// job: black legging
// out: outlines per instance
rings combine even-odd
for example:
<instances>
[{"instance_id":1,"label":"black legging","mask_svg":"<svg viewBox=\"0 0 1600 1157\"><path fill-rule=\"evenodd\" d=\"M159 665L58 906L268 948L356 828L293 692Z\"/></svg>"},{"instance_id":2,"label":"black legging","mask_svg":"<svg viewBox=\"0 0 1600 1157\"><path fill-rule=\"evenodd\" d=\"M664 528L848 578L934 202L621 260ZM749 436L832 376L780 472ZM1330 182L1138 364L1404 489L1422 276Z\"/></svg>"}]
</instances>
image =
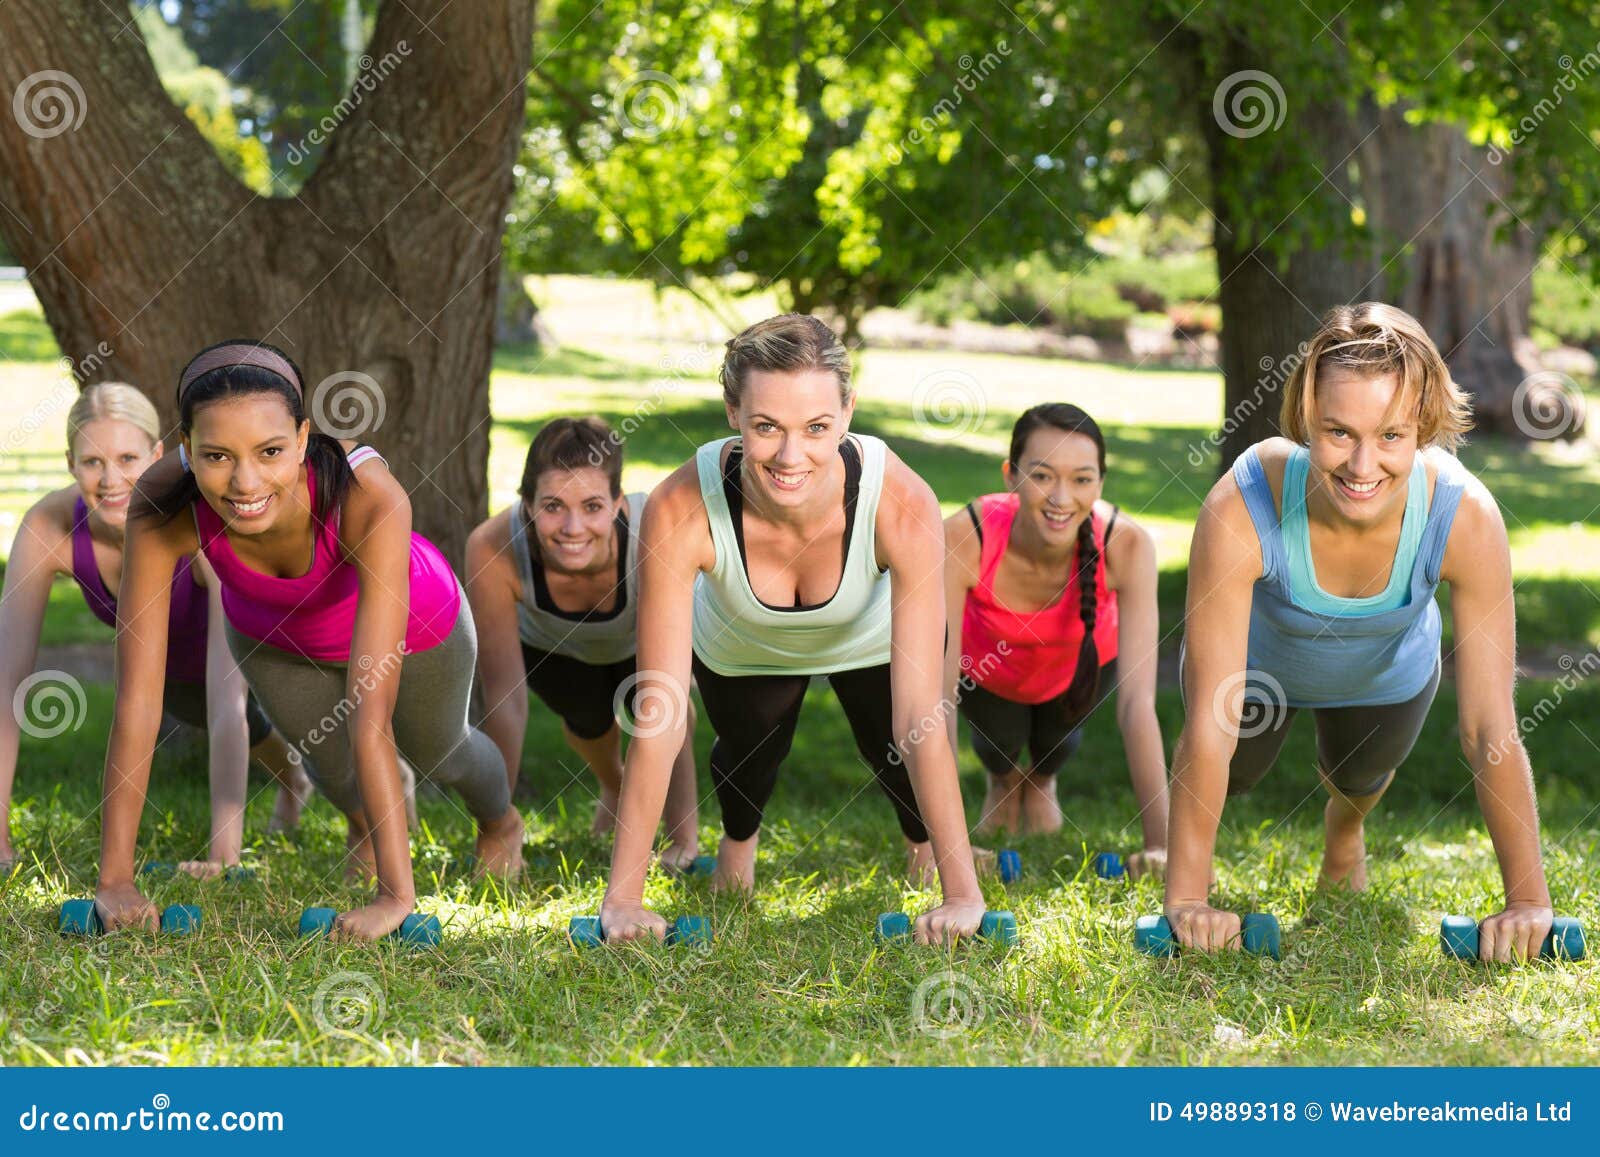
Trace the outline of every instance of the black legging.
<instances>
[{"instance_id":1,"label":"black legging","mask_svg":"<svg viewBox=\"0 0 1600 1157\"><path fill-rule=\"evenodd\" d=\"M1067 707L1067 692L1041 704L1030 705L1009 700L975 686L961 692L958 711L968 723L973 750L986 770L993 775L1008 775L1022 766L1024 745L1031 756L1031 774L1043 777L1056 774L1082 743L1081 725L1109 697L1117 682L1116 658L1101 666L1095 704L1087 714L1075 715Z\"/></svg>"},{"instance_id":2,"label":"black legging","mask_svg":"<svg viewBox=\"0 0 1600 1157\"><path fill-rule=\"evenodd\" d=\"M722 811L724 831L730 839L743 840L755 835L775 786L780 765L789 752L811 675L724 676L711 671L696 655L692 670L716 737L710 756L712 779ZM857 749L873 770L878 783L893 804L904 835L917 844L929 839L917 807L907 768L894 755L889 664L827 675L851 726Z\"/></svg>"}]
</instances>

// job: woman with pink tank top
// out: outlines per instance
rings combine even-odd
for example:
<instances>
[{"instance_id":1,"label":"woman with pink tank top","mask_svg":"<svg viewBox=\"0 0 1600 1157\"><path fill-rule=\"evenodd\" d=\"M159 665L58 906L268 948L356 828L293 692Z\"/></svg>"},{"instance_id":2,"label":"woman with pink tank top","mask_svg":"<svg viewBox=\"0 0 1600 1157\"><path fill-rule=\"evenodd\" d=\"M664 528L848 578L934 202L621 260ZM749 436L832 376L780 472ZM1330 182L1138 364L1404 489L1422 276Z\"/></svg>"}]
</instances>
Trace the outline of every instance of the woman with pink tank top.
<instances>
[{"instance_id":1,"label":"woman with pink tank top","mask_svg":"<svg viewBox=\"0 0 1600 1157\"><path fill-rule=\"evenodd\" d=\"M411 530L410 500L376 452L312 432L305 416L303 377L287 355L264 343L240 340L209 347L189 362L177 390L184 453L158 463L141 478L129 518L129 550L122 598L128 610L118 634L117 710L106 765L101 877L95 900L105 927L155 926L155 910L133 885L132 862L157 719L149 688L164 661L169 624L167 599L157 597L177 559L200 550L221 585L228 646L269 716L307 763L317 787L348 817L353 870L375 872L378 896L335 920L334 936L372 941L398 929L416 903L398 757L403 755L423 778L457 790L477 823L479 870L509 875L521 868L522 820L510 803L505 764L493 742L467 723L468 701L476 654L474 628L459 583L437 548Z\"/></svg>"},{"instance_id":2,"label":"woman with pink tank top","mask_svg":"<svg viewBox=\"0 0 1600 1157\"><path fill-rule=\"evenodd\" d=\"M58 687L65 672L33 672L51 590L58 575L73 577L93 615L112 628L116 627L127 510L135 480L162 454L157 411L146 395L127 383L107 382L84 387L67 416L67 465L75 482L40 499L24 516L11 550L0 602L0 702L10 704L27 683ZM207 565L196 556L184 556L169 575L171 638L161 688L164 714L208 733L212 820L209 847L176 867L195 876L210 877L241 861L248 766L252 759L268 771L280 785L270 831L293 829L311 786L247 688L225 646L220 613L211 614L219 591ZM0 711L0 879L9 875L16 861L9 834L9 808L24 717Z\"/></svg>"},{"instance_id":3,"label":"woman with pink tank top","mask_svg":"<svg viewBox=\"0 0 1600 1157\"><path fill-rule=\"evenodd\" d=\"M1050 402L1027 410L1015 424L1003 473L1008 491L984 496L946 520L947 689L969 726L975 752L990 778L979 831L1056 832L1063 822L1056 792L1057 773L1081 743L1081 723L1116 688L1118 717L1138 806L1145 846L1126 862L1132 876L1164 869L1167 819L1166 762L1154 698L1158 633L1155 552L1150 534L1103 499L1105 441L1095 421L1077 406ZM954 745L956 725L953 712L948 717Z\"/></svg>"}]
</instances>

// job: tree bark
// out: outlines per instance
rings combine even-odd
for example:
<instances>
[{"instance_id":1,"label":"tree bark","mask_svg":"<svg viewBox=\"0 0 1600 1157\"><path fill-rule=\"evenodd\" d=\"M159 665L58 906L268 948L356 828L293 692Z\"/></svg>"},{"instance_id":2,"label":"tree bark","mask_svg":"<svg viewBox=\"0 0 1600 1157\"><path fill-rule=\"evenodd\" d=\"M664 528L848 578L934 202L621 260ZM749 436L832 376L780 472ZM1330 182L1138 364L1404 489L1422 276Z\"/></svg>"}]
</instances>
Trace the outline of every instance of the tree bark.
<instances>
[{"instance_id":1,"label":"tree bark","mask_svg":"<svg viewBox=\"0 0 1600 1157\"><path fill-rule=\"evenodd\" d=\"M1516 220L1508 209L1510 173L1489 163L1486 150L1471 147L1460 127L1439 123L1406 124L1403 106L1395 105L1376 113L1378 130L1361 149L1362 182L1371 225L1387 260L1367 295L1393 302L1418 318L1443 354L1455 380L1472 395L1477 428L1526 438L1512 416L1512 399L1519 384L1540 368L1529 334L1533 273L1544 237L1543 225Z\"/></svg>"},{"instance_id":2,"label":"tree bark","mask_svg":"<svg viewBox=\"0 0 1600 1157\"><path fill-rule=\"evenodd\" d=\"M27 90L29 115L0 117L0 235L25 267L58 342L86 382L121 379L147 390L175 434L175 379L190 355L210 343L234 337L262 338L290 351L307 375L307 409L316 428L376 444L412 496L416 526L461 566L467 531L487 513L488 391L504 215L510 198L532 42L533 0L385 0L359 80L328 121L328 152L298 197L263 199L238 184L163 89L127 7L99 0L9 0L0 6L0 94ZM364 403L339 405L337 389L351 381L368 394ZM61 94L56 121L36 98L51 85Z\"/></svg>"}]
</instances>

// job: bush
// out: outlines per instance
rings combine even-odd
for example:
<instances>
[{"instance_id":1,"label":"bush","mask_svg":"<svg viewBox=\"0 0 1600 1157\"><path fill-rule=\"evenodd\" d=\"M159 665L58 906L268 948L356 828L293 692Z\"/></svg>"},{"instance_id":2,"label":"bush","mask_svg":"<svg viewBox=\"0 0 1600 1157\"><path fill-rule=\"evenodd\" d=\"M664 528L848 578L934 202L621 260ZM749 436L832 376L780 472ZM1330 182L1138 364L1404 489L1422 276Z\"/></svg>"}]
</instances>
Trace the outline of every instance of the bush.
<instances>
[{"instance_id":1,"label":"bush","mask_svg":"<svg viewBox=\"0 0 1600 1157\"><path fill-rule=\"evenodd\" d=\"M1600 347L1600 291L1580 275L1554 261L1547 260L1539 265L1532 278L1533 295L1530 320L1535 328L1547 331L1566 344L1584 347Z\"/></svg>"}]
</instances>

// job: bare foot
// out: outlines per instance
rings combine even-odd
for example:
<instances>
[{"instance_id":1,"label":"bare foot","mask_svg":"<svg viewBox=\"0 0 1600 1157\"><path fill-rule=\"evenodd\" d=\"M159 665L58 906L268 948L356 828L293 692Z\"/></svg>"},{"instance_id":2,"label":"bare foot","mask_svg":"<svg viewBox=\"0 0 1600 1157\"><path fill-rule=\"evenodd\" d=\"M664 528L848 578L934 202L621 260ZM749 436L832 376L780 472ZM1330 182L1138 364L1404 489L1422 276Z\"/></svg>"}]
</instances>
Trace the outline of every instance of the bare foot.
<instances>
[{"instance_id":1,"label":"bare foot","mask_svg":"<svg viewBox=\"0 0 1600 1157\"><path fill-rule=\"evenodd\" d=\"M1336 801L1330 799L1325 810L1325 853L1318 885L1320 889L1346 888L1354 893L1364 891L1367 886L1366 855L1363 823L1358 819L1352 823Z\"/></svg>"},{"instance_id":2,"label":"bare foot","mask_svg":"<svg viewBox=\"0 0 1600 1157\"><path fill-rule=\"evenodd\" d=\"M219 877L227 870L228 866L218 861L184 861L177 864L177 870L196 879L203 880L210 880Z\"/></svg>"},{"instance_id":3,"label":"bare foot","mask_svg":"<svg viewBox=\"0 0 1600 1157\"><path fill-rule=\"evenodd\" d=\"M906 842L906 873L908 881L917 887L932 887L939 881L931 840L913 844L908 838Z\"/></svg>"},{"instance_id":4,"label":"bare foot","mask_svg":"<svg viewBox=\"0 0 1600 1157\"><path fill-rule=\"evenodd\" d=\"M1002 776L989 774L987 791L975 832L983 836L991 836L1003 830L1015 832L1020 830L1021 818L1020 775L1015 772Z\"/></svg>"},{"instance_id":5,"label":"bare foot","mask_svg":"<svg viewBox=\"0 0 1600 1157\"><path fill-rule=\"evenodd\" d=\"M309 800L313 787L309 777L301 767L295 767L293 782L286 784L280 784L276 795L273 812L267 827L267 835L293 832L297 827L303 810Z\"/></svg>"},{"instance_id":6,"label":"bare foot","mask_svg":"<svg viewBox=\"0 0 1600 1157\"><path fill-rule=\"evenodd\" d=\"M1028 775L1022 777L1021 806L1023 818L1023 831L1028 834L1052 834L1058 832L1063 824L1063 817L1057 797L1056 775Z\"/></svg>"},{"instance_id":7,"label":"bare foot","mask_svg":"<svg viewBox=\"0 0 1600 1157\"><path fill-rule=\"evenodd\" d=\"M603 787L598 801L590 831L596 835L607 834L614 830L616 822L616 813L619 801L618 791Z\"/></svg>"},{"instance_id":8,"label":"bare foot","mask_svg":"<svg viewBox=\"0 0 1600 1157\"><path fill-rule=\"evenodd\" d=\"M697 857L698 851L697 838L673 842L659 854L658 863L663 870L675 874L682 872L691 866Z\"/></svg>"},{"instance_id":9,"label":"bare foot","mask_svg":"<svg viewBox=\"0 0 1600 1157\"><path fill-rule=\"evenodd\" d=\"M759 833L745 840L734 840L726 836L720 840L716 869L713 875L711 886L714 891L753 892L755 884L755 862L759 837Z\"/></svg>"},{"instance_id":10,"label":"bare foot","mask_svg":"<svg viewBox=\"0 0 1600 1157\"><path fill-rule=\"evenodd\" d=\"M364 907L341 913L337 916L330 938L339 941L375 941L396 930L413 910L414 903L391 897L379 897Z\"/></svg>"},{"instance_id":11,"label":"bare foot","mask_svg":"<svg viewBox=\"0 0 1600 1157\"><path fill-rule=\"evenodd\" d=\"M375 851L370 838L370 833L364 824L351 819L347 831L347 860L344 874L347 881L357 883L371 883L377 879L377 868Z\"/></svg>"},{"instance_id":12,"label":"bare foot","mask_svg":"<svg viewBox=\"0 0 1600 1157\"><path fill-rule=\"evenodd\" d=\"M519 811L513 805L498 819L480 825L475 849L478 860L474 875L481 876L490 874L504 878L511 878L520 873L523 867L522 850L524 835L524 823Z\"/></svg>"}]
</instances>

